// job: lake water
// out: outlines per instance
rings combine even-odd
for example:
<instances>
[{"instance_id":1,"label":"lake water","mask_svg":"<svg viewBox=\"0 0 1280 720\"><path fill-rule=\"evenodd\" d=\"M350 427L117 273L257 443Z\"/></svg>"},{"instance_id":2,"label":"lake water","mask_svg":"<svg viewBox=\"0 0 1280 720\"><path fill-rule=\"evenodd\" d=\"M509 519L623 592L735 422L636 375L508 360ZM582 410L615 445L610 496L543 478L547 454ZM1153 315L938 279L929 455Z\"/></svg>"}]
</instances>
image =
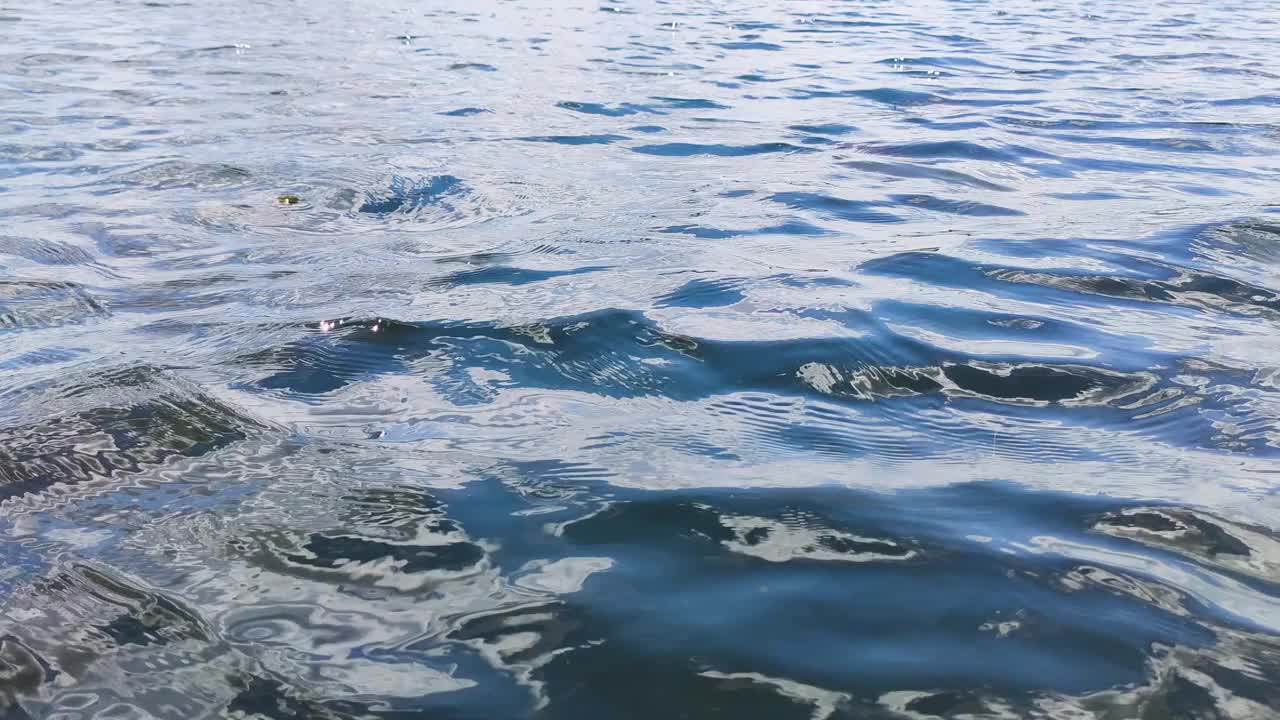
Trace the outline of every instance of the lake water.
<instances>
[{"instance_id":1,"label":"lake water","mask_svg":"<svg viewBox=\"0 0 1280 720\"><path fill-rule=\"evenodd\" d=\"M1263 720L1280 717L1280 15L1274 3L683 1L336 2L0 1L0 718L48 719L551 718Z\"/></svg>"}]
</instances>

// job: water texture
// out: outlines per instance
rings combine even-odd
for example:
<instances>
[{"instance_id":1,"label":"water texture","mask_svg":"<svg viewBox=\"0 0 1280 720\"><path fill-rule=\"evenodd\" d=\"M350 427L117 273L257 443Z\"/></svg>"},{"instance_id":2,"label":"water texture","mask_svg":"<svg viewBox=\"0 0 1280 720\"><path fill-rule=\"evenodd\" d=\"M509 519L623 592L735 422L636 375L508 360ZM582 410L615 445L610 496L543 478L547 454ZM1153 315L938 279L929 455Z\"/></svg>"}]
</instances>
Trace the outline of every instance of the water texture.
<instances>
[{"instance_id":1,"label":"water texture","mask_svg":"<svg viewBox=\"0 0 1280 720\"><path fill-rule=\"evenodd\" d=\"M0 715L3 719L591 718L1265 720L1280 716L1280 15L1274 3L688 1L415 3L382 1L0 2Z\"/></svg>"}]
</instances>

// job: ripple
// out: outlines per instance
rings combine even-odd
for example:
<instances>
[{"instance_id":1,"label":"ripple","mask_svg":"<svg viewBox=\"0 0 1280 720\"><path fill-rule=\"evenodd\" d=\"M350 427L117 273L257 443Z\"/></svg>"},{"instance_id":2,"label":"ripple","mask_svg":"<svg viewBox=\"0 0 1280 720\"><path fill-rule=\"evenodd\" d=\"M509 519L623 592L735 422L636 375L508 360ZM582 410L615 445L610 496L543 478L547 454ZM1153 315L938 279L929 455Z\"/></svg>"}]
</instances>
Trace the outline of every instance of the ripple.
<instances>
[{"instance_id":1,"label":"ripple","mask_svg":"<svg viewBox=\"0 0 1280 720\"><path fill-rule=\"evenodd\" d=\"M301 553L288 555L284 558L292 563L328 569L339 569L356 577L369 574L381 574L386 566L394 567L396 571L409 574L431 571L458 571L470 568L485 556L483 549L473 544L463 542L421 547L404 546L349 536L312 535L301 548Z\"/></svg>"},{"instance_id":2,"label":"ripple","mask_svg":"<svg viewBox=\"0 0 1280 720\"><path fill-rule=\"evenodd\" d=\"M8 409L0 433L5 437L4 466L0 473L0 494L9 499L60 485L71 485L137 472L179 456L196 456L243 439L267 426L167 373L147 366L126 366L73 375L55 384L41 384L13 389L5 393ZM23 410L45 418L36 422L14 423Z\"/></svg>"},{"instance_id":3,"label":"ripple","mask_svg":"<svg viewBox=\"0 0 1280 720\"><path fill-rule=\"evenodd\" d=\"M849 125L837 123L829 123L818 125L795 125L789 126L789 129L799 132L813 134L839 136L846 135L857 131L857 128Z\"/></svg>"},{"instance_id":4,"label":"ripple","mask_svg":"<svg viewBox=\"0 0 1280 720\"><path fill-rule=\"evenodd\" d=\"M0 331L52 327L107 317L111 314L106 304L82 286L71 282L40 280L13 280L0 280Z\"/></svg>"},{"instance_id":5,"label":"ripple","mask_svg":"<svg viewBox=\"0 0 1280 720\"><path fill-rule=\"evenodd\" d=\"M560 108L580 113L592 115L600 115L610 117L621 117L643 113L655 113L656 111L647 106L628 103L623 103L612 106L598 103L571 101L561 101L555 105Z\"/></svg>"},{"instance_id":6,"label":"ripple","mask_svg":"<svg viewBox=\"0 0 1280 720\"><path fill-rule=\"evenodd\" d=\"M774 562L801 560L860 562L907 560L915 556L916 552L891 541L858 536L827 529L796 528L783 523L760 518L722 517L720 522L734 533L735 539L723 544L735 552Z\"/></svg>"},{"instance_id":7,"label":"ripple","mask_svg":"<svg viewBox=\"0 0 1280 720\"><path fill-rule=\"evenodd\" d=\"M1054 272L993 265L976 264L932 254L912 252L875 260L865 267L876 272L930 275L931 281L949 283L965 275L984 278L1013 286L1032 285L1083 296L1098 296L1134 302L1172 305L1249 316L1267 315L1280 307L1280 300L1275 291L1223 276L1191 269L1156 265L1151 270L1165 276L1159 279L1128 275L1093 274L1067 270Z\"/></svg>"},{"instance_id":8,"label":"ripple","mask_svg":"<svg viewBox=\"0 0 1280 720\"><path fill-rule=\"evenodd\" d=\"M720 157L738 157L772 153L801 153L814 152L811 148L779 142L738 146L714 144L673 143L633 146L631 151L642 154L669 157L713 156Z\"/></svg>"},{"instance_id":9,"label":"ripple","mask_svg":"<svg viewBox=\"0 0 1280 720\"><path fill-rule=\"evenodd\" d=\"M491 64L472 62L452 63L447 69L451 71L455 71L476 70L486 72L495 72L499 69Z\"/></svg>"},{"instance_id":10,"label":"ripple","mask_svg":"<svg viewBox=\"0 0 1280 720\"><path fill-rule=\"evenodd\" d=\"M784 49L782 45L772 43L757 41L734 41L736 42L716 43L719 47L730 50L752 50L779 51Z\"/></svg>"},{"instance_id":11,"label":"ripple","mask_svg":"<svg viewBox=\"0 0 1280 720\"><path fill-rule=\"evenodd\" d=\"M137 187L150 190L168 190L184 188L205 189L236 186L247 182L251 176L250 171L233 165L218 163L194 163L182 160L166 160L114 175L113 184L119 184L128 187Z\"/></svg>"},{"instance_id":12,"label":"ripple","mask_svg":"<svg viewBox=\"0 0 1280 720\"><path fill-rule=\"evenodd\" d=\"M918 142L898 144L868 144L859 146L859 150L868 154L915 158L942 158L965 159L1012 163L1017 163L1025 154L1035 157L1045 157L1044 153L1036 153L1020 148L991 148L975 143L964 141L945 141L943 142Z\"/></svg>"},{"instance_id":13,"label":"ripple","mask_svg":"<svg viewBox=\"0 0 1280 720\"><path fill-rule=\"evenodd\" d=\"M1276 462L1280 448L1280 241L1275 192L1280 141L1271 18L1259 6L967 4L670 4L607 0L576 7L536 0L462 8L231 1L198 18L182 3L31 4L0 10L6 45L0 63L0 482L0 718L864 718L1274 718L1280 705Z\"/></svg>"},{"instance_id":14,"label":"ripple","mask_svg":"<svg viewBox=\"0 0 1280 720\"><path fill-rule=\"evenodd\" d=\"M875 209L883 206L883 203L872 201L856 201L814 193L789 192L773 194L769 199L795 209L807 209L816 211L825 216L847 221L873 223L894 223L903 221L898 216Z\"/></svg>"},{"instance_id":15,"label":"ripple","mask_svg":"<svg viewBox=\"0 0 1280 720\"><path fill-rule=\"evenodd\" d=\"M94 257L87 251L80 247L63 242L32 238L21 238L0 236L0 254L21 257L39 264L57 266L87 264L93 263Z\"/></svg>"},{"instance_id":16,"label":"ripple","mask_svg":"<svg viewBox=\"0 0 1280 720\"><path fill-rule=\"evenodd\" d=\"M708 280L694 279L658 300L658 307L715 307L733 304L745 298L740 288L744 284L741 280L730 279Z\"/></svg>"},{"instance_id":17,"label":"ripple","mask_svg":"<svg viewBox=\"0 0 1280 720\"><path fill-rule=\"evenodd\" d=\"M1021 216L1027 214L1018 210L972 201L941 198L927 195L893 195L890 200L905 206L915 207L940 213L984 217L1000 217Z\"/></svg>"},{"instance_id":18,"label":"ripple","mask_svg":"<svg viewBox=\"0 0 1280 720\"><path fill-rule=\"evenodd\" d=\"M895 177L937 180L945 184L966 186L985 190L1012 191L1010 187L957 171L943 168L910 164L861 161L850 161L843 164L844 166L870 173L876 173Z\"/></svg>"},{"instance_id":19,"label":"ripple","mask_svg":"<svg viewBox=\"0 0 1280 720\"><path fill-rule=\"evenodd\" d=\"M1211 566L1243 573L1268 582L1275 577L1276 566L1280 561L1280 539L1264 528L1251 527L1229 522L1187 509L1154 507L1150 508L1133 508L1103 516L1094 526L1097 531L1116 536L1130 538L1151 546L1171 550Z\"/></svg>"},{"instance_id":20,"label":"ripple","mask_svg":"<svg viewBox=\"0 0 1280 720\"><path fill-rule=\"evenodd\" d=\"M492 111L484 108L476 107L465 107L449 111L444 111L438 114L447 116L462 117L491 113Z\"/></svg>"},{"instance_id":21,"label":"ripple","mask_svg":"<svg viewBox=\"0 0 1280 720\"><path fill-rule=\"evenodd\" d=\"M534 142L551 143L565 145L587 145L608 144L627 139L625 136L603 134L599 135L564 135L542 136L528 136L517 139L528 142Z\"/></svg>"},{"instance_id":22,"label":"ripple","mask_svg":"<svg viewBox=\"0 0 1280 720\"><path fill-rule=\"evenodd\" d=\"M381 196L368 197L356 208L358 212L377 215L389 215L393 213L409 214L426 207L445 203L450 196L465 193L464 187L458 178L451 176L441 176L422 180L414 180L402 177L391 178L390 186L385 195Z\"/></svg>"}]
</instances>

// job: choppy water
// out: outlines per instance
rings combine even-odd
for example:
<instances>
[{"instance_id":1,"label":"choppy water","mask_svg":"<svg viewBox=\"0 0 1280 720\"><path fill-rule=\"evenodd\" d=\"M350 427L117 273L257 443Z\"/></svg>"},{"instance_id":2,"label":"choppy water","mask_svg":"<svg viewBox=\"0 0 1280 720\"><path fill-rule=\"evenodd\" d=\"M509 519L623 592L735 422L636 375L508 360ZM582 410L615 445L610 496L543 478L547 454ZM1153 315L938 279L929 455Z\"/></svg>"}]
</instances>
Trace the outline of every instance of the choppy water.
<instances>
[{"instance_id":1,"label":"choppy water","mask_svg":"<svg viewBox=\"0 0 1280 720\"><path fill-rule=\"evenodd\" d=\"M1280 20L1273 2L698 2L162 2L0 3L0 717L9 718L972 718L1275 718L1280 711Z\"/></svg>"}]
</instances>

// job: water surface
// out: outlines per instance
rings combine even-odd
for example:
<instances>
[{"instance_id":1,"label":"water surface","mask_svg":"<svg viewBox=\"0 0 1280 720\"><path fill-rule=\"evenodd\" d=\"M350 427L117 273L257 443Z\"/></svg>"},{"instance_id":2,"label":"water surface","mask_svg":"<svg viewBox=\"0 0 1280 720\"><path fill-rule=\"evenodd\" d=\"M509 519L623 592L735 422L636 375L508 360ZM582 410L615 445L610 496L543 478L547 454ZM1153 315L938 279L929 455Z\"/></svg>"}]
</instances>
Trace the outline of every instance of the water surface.
<instances>
[{"instance_id":1,"label":"water surface","mask_svg":"<svg viewBox=\"0 0 1280 720\"><path fill-rule=\"evenodd\" d=\"M0 706L6 718L868 718L1268 719L1280 714L1280 71L1280 17L1269 2L593 2L12 2L0 3Z\"/></svg>"}]
</instances>

